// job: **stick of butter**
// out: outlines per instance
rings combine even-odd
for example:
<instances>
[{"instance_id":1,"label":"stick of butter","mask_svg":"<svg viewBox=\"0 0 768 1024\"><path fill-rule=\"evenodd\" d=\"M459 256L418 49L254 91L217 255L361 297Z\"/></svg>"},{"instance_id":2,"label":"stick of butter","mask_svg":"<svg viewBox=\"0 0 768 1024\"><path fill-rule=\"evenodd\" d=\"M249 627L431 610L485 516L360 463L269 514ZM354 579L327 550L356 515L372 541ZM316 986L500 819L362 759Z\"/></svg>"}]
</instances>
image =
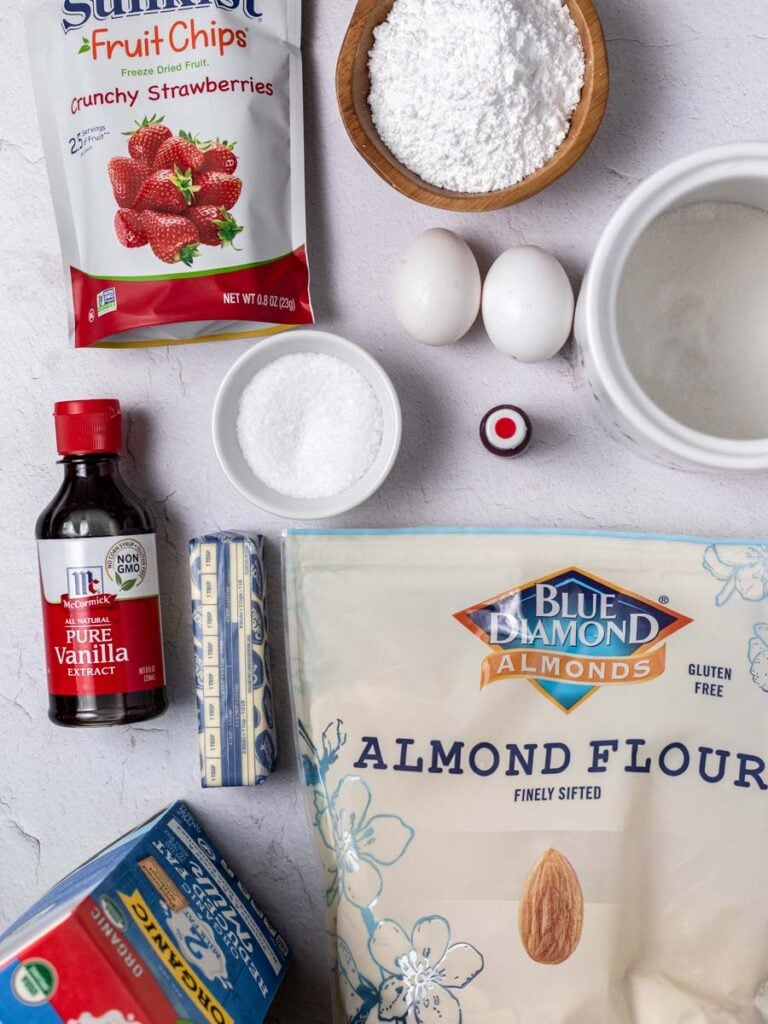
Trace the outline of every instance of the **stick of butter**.
<instances>
[{"instance_id":1,"label":"stick of butter","mask_svg":"<svg viewBox=\"0 0 768 1024\"><path fill-rule=\"evenodd\" d=\"M274 768L277 753L268 654L263 538L228 532L195 538L189 544L202 783L204 787L252 786L264 783Z\"/></svg>"}]
</instances>

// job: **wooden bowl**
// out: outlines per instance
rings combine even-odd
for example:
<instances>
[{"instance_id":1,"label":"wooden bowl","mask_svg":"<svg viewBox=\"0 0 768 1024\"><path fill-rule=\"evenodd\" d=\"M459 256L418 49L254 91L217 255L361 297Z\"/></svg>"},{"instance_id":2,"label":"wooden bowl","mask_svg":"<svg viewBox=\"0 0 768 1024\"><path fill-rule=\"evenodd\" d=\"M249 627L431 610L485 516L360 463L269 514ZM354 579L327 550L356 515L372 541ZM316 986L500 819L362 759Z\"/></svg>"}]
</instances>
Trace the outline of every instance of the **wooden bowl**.
<instances>
[{"instance_id":1,"label":"wooden bowl","mask_svg":"<svg viewBox=\"0 0 768 1024\"><path fill-rule=\"evenodd\" d=\"M368 57L374 41L373 29L386 19L395 0L358 0L341 48L336 71L336 90L341 116L350 139L366 161L384 180L407 197L434 207L456 211L479 212L503 208L533 196L565 174L585 152L598 130L607 105L609 78L605 41L599 18L591 0L565 0L580 33L586 57L585 81L581 97L573 115L568 135L552 158L542 167L519 183L506 189L483 193L460 193L430 185L396 159L381 140L374 126L368 101L370 87Z\"/></svg>"}]
</instances>

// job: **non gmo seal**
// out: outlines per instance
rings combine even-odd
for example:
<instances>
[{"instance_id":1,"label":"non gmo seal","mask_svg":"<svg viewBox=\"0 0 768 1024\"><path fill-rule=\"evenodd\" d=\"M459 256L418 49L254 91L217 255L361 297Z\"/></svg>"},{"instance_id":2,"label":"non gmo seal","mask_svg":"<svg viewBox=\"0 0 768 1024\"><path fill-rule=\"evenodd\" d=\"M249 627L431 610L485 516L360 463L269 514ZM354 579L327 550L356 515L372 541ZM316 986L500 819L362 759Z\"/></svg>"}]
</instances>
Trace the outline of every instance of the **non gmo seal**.
<instances>
[{"instance_id":1,"label":"non gmo seal","mask_svg":"<svg viewBox=\"0 0 768 1024\"><path fill-rule=\"evenodd\" d=\"M135 538L121 538L109 549L105 558L104 566L108 577L116 586L119 592L127 592L141 585L146 576L148 562L146 550L142 544Z\"/></svg>"}]
</instances>

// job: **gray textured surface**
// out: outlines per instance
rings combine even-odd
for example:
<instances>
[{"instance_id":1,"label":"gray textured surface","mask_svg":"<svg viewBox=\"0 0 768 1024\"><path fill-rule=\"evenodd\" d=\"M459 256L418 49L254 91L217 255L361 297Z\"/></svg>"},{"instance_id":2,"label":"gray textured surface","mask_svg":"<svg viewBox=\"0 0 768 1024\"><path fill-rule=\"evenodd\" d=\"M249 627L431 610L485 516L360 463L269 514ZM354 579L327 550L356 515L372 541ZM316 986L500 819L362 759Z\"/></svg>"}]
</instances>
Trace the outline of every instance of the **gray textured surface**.
<instances>
[{"instance_id":1,"label":"gray textured surface","mask_svg":"<svg viewBox=\"0 0 768 1024\"><path fill-rule=\"evenodd\" d=\"M263 531L270 540L272 594L279 599L279 523L246 504L226 482L215 460L209 437L209 418L216 385L247 342L109 353L69 351L65 334L64 287L20 24L21 0L6 0L0 9L0 179L3 188L0 281L4 362L1 423L3 584L0 593L0 926L87 855L173 798L188 797L295 950L296 962L275 1012L278 1024L320 1024L328 1021L321 896L293 758L285 677L278 663L276 683L283 748L282 768L268 785L259 791L204 793L199 789L185 551L187 537L219 527ZM541 367L516 366L492 349L479 330L452 350L422 350L404 337L392 320L388 291L395 256L417 232L433 225L461 230L485 265L508 245L525 241L552 249L578 281L606 217L637 182L664 162L708 144L766 138L765 100L768 20L766 0L603 0L599 3L609 43L613 88L606 121L592 149L568 177L523 207L477 217L443 214L410 204L378 180L349 146L336 113L333 86L335 58L352 3L328 0L309 9L306 26L309 222L317 323L359 341L379 357L401 391L406 431L401 458L388 484L374 500L336 525L384 526L429 524L534 525L764 536L767 479L684 476L644 463L617 446L594 419L594 405L566 356ZM82 734L53 728L47 720L33 532L34 518L58 486L49 407L56 399L114 393L121 398L131 420L126 474L152 502L159 519L168 663L174 709L163 719L144 727ZM538 440L524 460L507 465L482 451L475 435L485 409L503 400L525 405L533 417Z\"/></svg>"}]
</instances>

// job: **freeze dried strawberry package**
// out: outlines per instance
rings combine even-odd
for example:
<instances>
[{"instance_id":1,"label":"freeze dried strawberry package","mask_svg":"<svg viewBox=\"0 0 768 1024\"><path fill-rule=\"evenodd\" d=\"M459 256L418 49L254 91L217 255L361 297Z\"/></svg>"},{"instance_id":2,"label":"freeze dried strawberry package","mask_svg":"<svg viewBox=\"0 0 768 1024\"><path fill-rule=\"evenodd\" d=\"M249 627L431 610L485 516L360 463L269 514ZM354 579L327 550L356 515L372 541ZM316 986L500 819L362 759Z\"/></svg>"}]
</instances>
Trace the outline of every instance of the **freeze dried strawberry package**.
<instances>
[{"instance_id":1,"label":"freeze dried strawberry package","mask_svg":"<svg viewBox=\"0 0 768 1024\"><path fill-rule=\"evenodd\" d=\"M306 250L301 62L301 0L32 0L28 7L28 33L39 118L70 296L70 333L76 347L104 346L121 347L256 336L313 321Z\"/></svg>"}]
</instances>

